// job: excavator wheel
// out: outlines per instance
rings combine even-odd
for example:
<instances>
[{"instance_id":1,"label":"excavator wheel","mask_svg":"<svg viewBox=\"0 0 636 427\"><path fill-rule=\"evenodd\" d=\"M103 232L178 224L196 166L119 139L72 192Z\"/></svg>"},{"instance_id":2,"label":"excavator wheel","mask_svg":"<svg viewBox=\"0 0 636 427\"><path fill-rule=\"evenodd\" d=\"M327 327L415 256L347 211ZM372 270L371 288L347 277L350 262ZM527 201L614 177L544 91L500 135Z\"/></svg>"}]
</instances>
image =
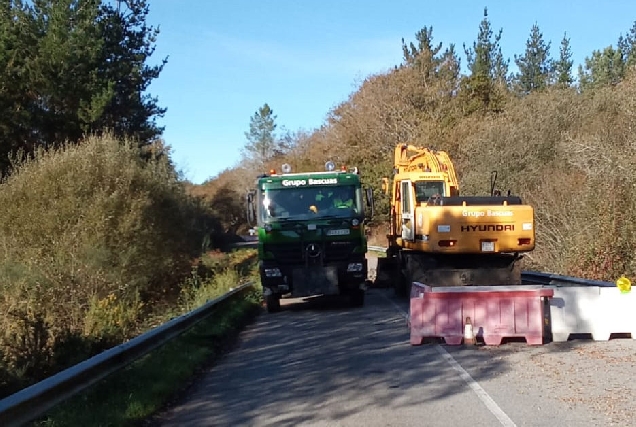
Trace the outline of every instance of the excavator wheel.
<instances>
[{"instance_id":1,"label":"excavator wheel","mask_svg":"<svg viewBox=\"0 0 636 427\"><path fill-rule=\"evenodd\" d=\"M400 268L397 273L395 280L396 282L394 287L395 295L402 298L408 296L410 286L409 285L407 276L406 271Z\"/></svg>"},{"instance_id":2,"label":"excavator wheel","mask_svg":"<svg viewBox=\"0 0 636 427\"><path fill-rule=\"evenodd\" d=\"M395 281L394 287L396 296L401 297L406 297L409 295L411 286L411 275L409 274L408 261L408 256L404 256L402 253L398 253L395 259L396 270Z\"/></svg>"}]
</instances>

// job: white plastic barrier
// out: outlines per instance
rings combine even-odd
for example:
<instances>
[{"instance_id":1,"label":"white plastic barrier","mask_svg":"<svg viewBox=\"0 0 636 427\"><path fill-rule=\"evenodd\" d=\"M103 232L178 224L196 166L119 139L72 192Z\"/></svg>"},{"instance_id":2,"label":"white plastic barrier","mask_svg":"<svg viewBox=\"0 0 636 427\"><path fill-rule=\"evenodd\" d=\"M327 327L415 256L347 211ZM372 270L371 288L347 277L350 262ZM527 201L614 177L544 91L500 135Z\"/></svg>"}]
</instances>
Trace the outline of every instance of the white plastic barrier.
<instances>
[{"instance_id":1,"label":"white plastic barrier","mask_svg":"<svg viewBox=\"0 0 636 427\"><path fill-rule=\"evenodd\" d=\"M632 339L636 339L636 291L622 294L617 287L601 287L597 286L569 287L547 286L554 289L554 296L550 300L550 310L552 337L554 342L565 342L571 334L591 334L595 341L608 341L611 334L631 334Z\"/></svg>"}]
</instances>

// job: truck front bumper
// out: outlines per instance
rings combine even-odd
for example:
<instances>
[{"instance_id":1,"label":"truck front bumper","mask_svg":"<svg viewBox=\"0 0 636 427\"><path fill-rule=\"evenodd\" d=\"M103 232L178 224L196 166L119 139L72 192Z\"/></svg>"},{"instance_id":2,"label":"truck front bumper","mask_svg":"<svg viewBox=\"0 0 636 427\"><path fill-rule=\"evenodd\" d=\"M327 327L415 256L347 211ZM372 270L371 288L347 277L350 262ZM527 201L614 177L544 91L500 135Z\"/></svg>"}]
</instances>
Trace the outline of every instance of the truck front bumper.
<instances>
[{"instance_id":1,"label":"truck front bumper","mask_svg":"<svg viewBox=\"0 0 636 427\"><path fill-rule=\"evenodd\" d=\"M367 258L361 258L331 263L323 265L280 265L274 261L260 261L259 270L262 285L266 294L273 293L283 294L291 292L293 294L330 294L353 289L366 289L367 269ZM321 286L312 283L309 290L300 291L311 283L321 278L327 281Z\"/></svg>"}]
</instances>

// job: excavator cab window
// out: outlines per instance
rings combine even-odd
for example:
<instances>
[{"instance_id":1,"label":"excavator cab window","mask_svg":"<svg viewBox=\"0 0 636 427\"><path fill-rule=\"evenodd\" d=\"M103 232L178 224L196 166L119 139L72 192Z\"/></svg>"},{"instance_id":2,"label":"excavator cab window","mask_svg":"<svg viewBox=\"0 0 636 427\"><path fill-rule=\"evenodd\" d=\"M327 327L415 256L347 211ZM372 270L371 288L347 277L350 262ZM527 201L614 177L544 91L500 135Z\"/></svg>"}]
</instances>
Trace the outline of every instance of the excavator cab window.
<instances>
[{"instance_id":1,"label":"excavator cab window","mask_svg":"<svg viewBox=\"0 0 636 427\"><path fill-rule=\"evenodd\" d=\"M418 204L427 202L432 197L436 195L441 196L445 196L444 190L445 186L443 181L419 181L415 183L416 203Z\"/></svg>"}]
</instances>

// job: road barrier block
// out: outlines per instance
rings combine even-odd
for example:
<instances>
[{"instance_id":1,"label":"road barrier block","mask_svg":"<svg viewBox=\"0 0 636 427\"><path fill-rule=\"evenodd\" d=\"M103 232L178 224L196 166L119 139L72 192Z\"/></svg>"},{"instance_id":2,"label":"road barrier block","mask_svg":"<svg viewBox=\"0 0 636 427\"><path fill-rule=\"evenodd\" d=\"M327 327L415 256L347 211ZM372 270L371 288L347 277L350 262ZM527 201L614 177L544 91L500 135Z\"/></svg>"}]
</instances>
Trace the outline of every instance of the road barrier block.
<instances>
[{"instance_id":1,"label":"road barrier block","mask_svg":"<svg viewBox=\"0 0 636 427\"><path fill-rule=\"evenodd\" d=\"M481 338L486 345L500 345L503 338L510 337L523 337L529 345L543 345L545 319L544 314L544 299L552 297L554 290L550 288L516 286L512 287L493 286L431 287L414 281L411 288L409 323L411 345L421 345L424 338L444 338L447 345L459 345L463 342L465 321L469 318L476 338Z\"/></svg>"},{"instance_id":2,"label":"road barrier block","mask_svg":"<svg viewBox=\"0 0 636 427\"><path fill-rule=\"evenodd\" d=\"M550 302L550 311L552 338L554 342L566 342L571 334L591 334L594 341L607 341L612 334L631 334L632 339L636 339L636 294L632 291L623 294L617 287L581 286L554 286L554 296Z\"/></svg>"}]
</instances>

